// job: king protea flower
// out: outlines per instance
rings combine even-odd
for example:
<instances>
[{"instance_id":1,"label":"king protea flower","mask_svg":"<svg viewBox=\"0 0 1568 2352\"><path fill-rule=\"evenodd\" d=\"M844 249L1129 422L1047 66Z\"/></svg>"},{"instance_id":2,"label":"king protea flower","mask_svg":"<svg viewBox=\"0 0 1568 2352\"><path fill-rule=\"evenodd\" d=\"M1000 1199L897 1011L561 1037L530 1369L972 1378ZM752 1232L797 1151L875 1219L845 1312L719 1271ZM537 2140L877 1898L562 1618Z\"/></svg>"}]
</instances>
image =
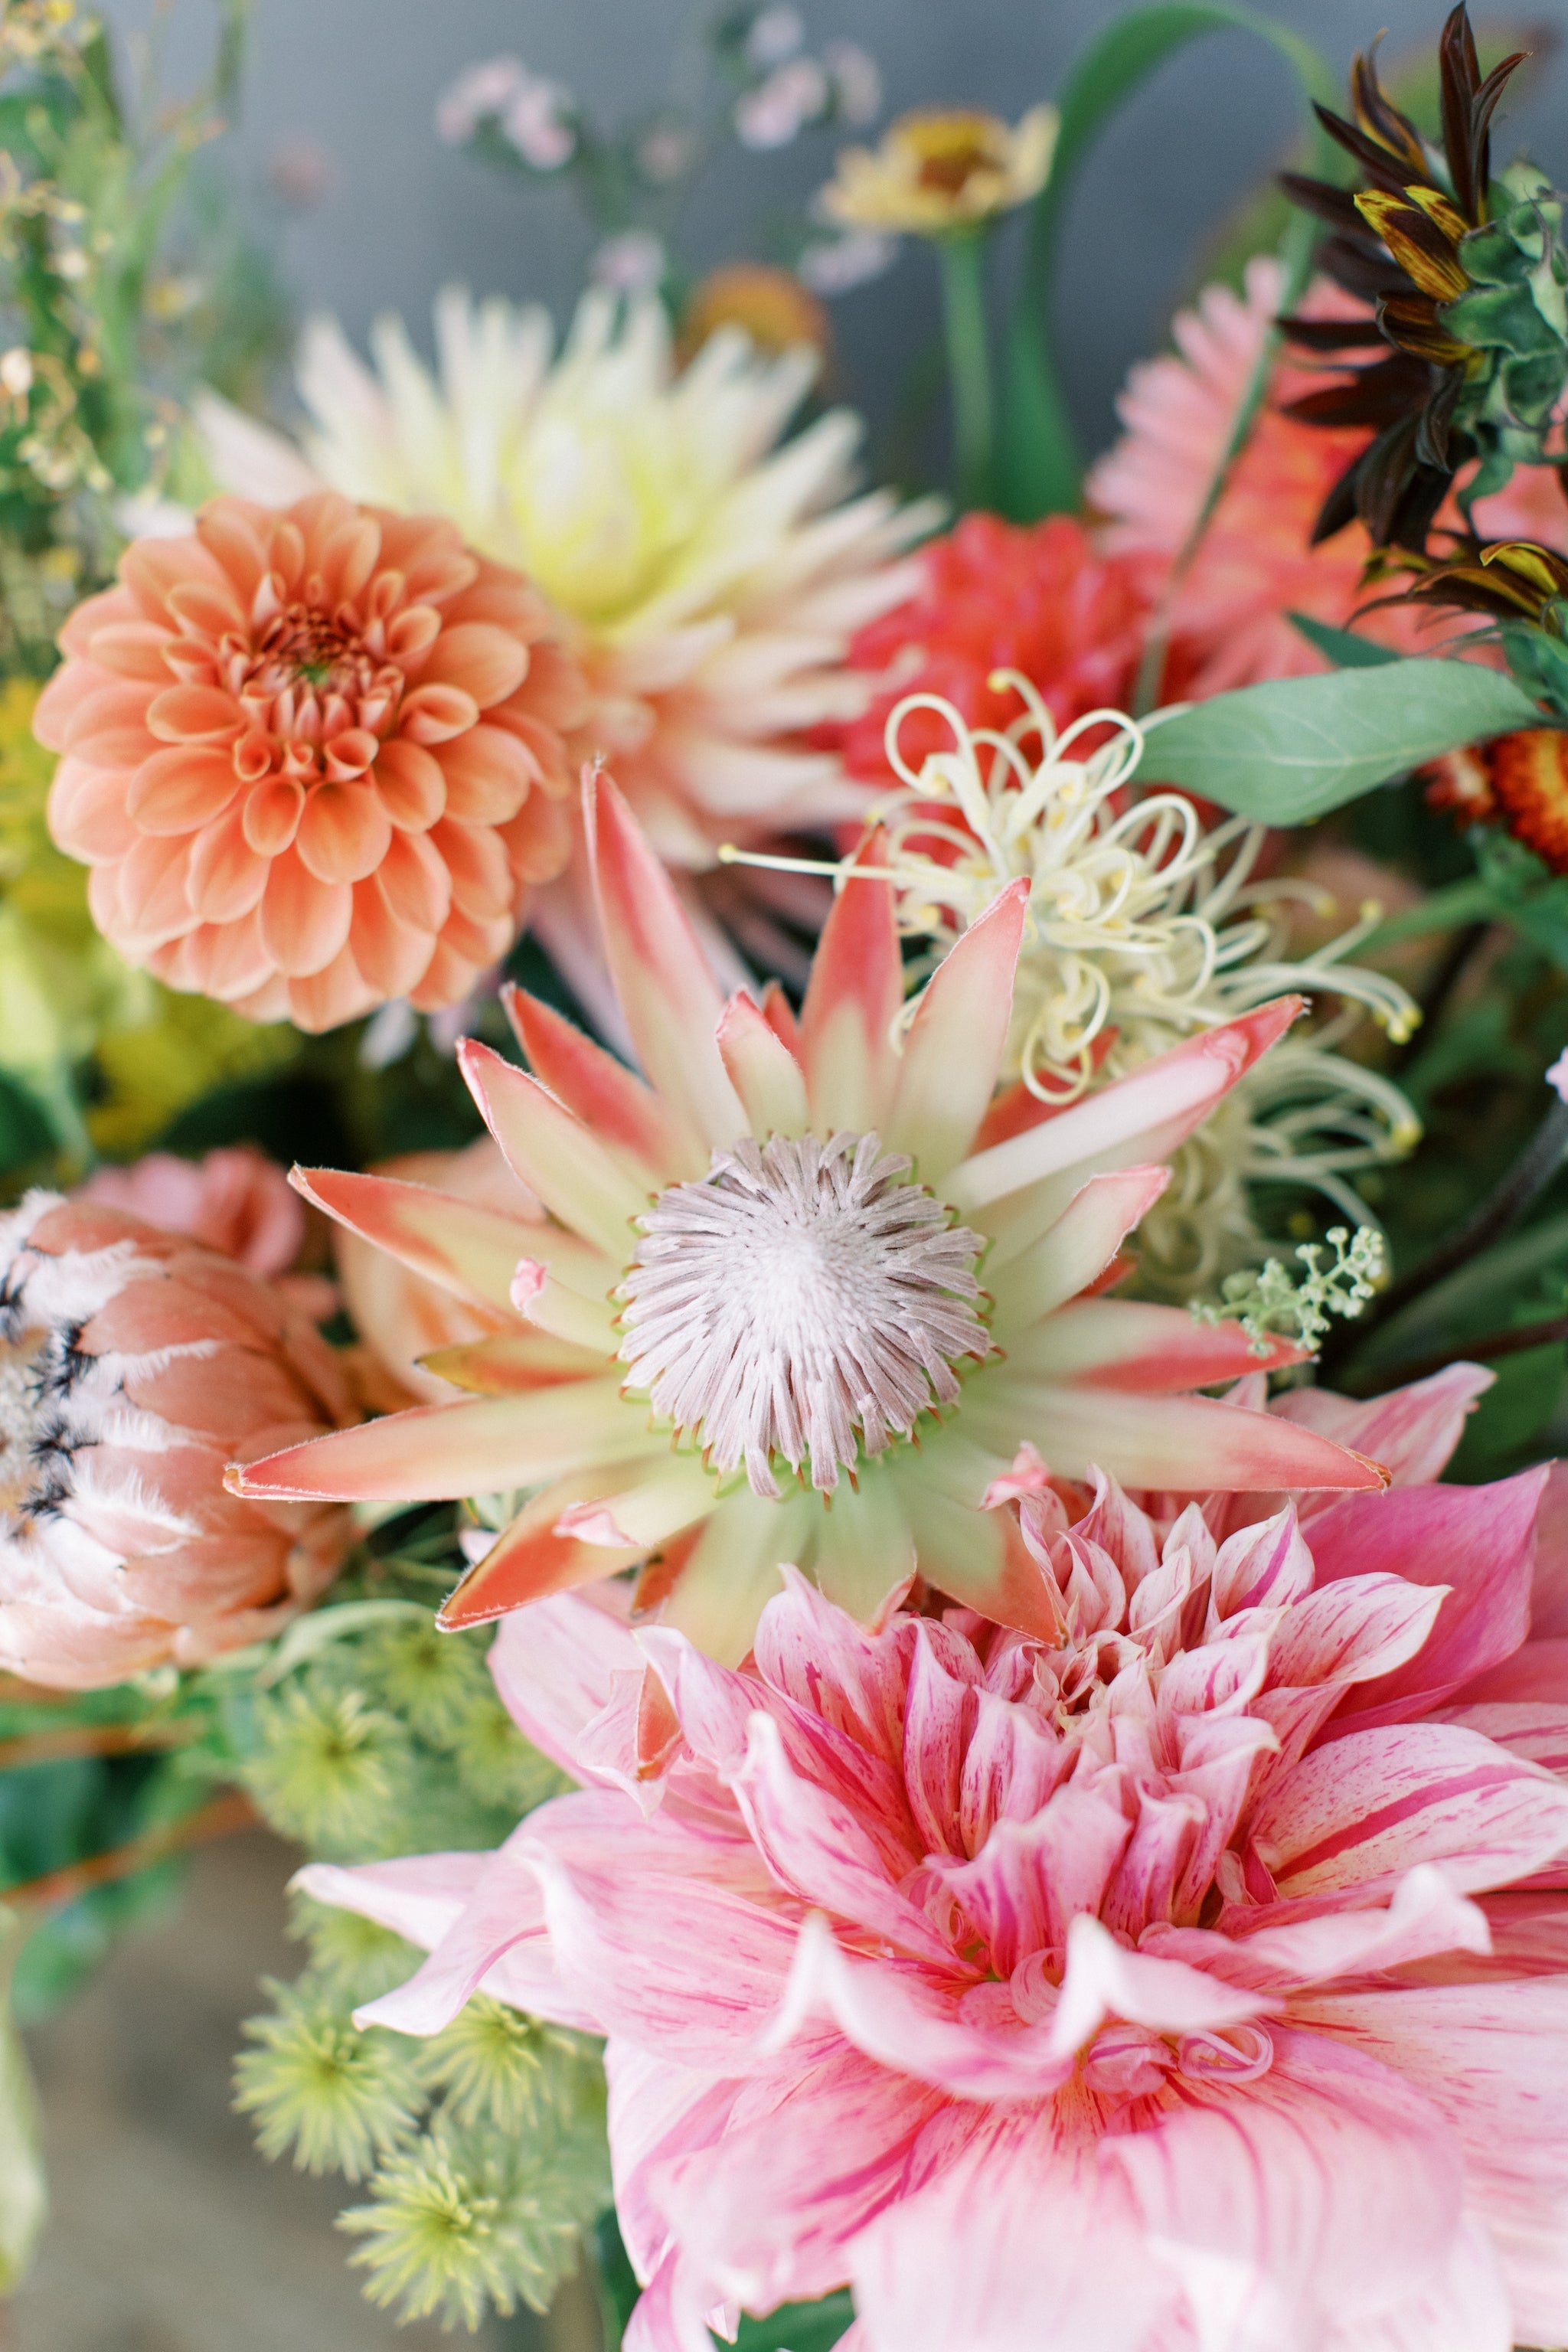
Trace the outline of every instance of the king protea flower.
<instances>
[{"instance_id":1,"label":"king protea flower","mask_svg":"<svg viewBox=\"0 0 1568 2352\"><path fill-rule=\"evenodd\" d=\"M1313 1433L1179 1393L1253 1368L1237 1326L1204 1330L1178 1310L1094 1299L1125 1234L1166 1183L1163 1160L1296 1016L1289 997L1215 1029L1053 1118L1022 1088L993 1107L1028 892L1012 884L941 964L898 1051L903 980L891 887L877 879L847 883L824 932L798 1024L777 992L721 1001L671 886L614 786L588 780L584 810L607 958L647 1077L635 1077L542 1003L514 992L509 1001L532 1076L473 1042L459 1050L475 1099L527 1194L515 1219L375 1176L312 1172L298 1180L320 1207L454 1291L510 1316L509 1330L426 1360L470 1395L286 1452L236 1476L237 1492L261 1497L437 1498L521 1487L539 1489L444 1607L445 1623L464 1625L630 1564L647 1564L638 1598L718 1655L739 1659L787 1559L868 1620L917 1571L973 1606L1039 1627L1038 1580L999 1501L1052 1470L1073 1475L1101 1461L1131 1483L1234 1488L1377 1486L1378 1470ZM530 1194L553 1222L527 1223Z\"/></svg>"},{"instance_id":2,"label":"king protea flower","mask_svg":"<svg viewBox=\"0 0 1568 2352\"><path fill-rule=\"evenodd\" d=\"M270 1633L328 1584L353 1536L351 1514L330 1506L245 1502L224 1491L224 1465L355 1420L357 1413L335 1356L284 1288L265 1283L232 1258L107 1203L35 1192L0 1222L0 1665L33 1682L65 1687L101 1687L167 1661L188 1666Z\"/></svg>"},{"instance_id":3,"label":"king protea flower","mask_svg":"<svg viewBox=\"0 0 1568 2352\"><path fill-rule=\"evenodd\" d=\"M678 373L663 307L651 298L623 306L602 289L587 294L559 356L547 314L449 289L436 304L437 375L427 371L395 320L374 330L375 373L362 363L334 323L317 322L304 339L299 386L311 423L302 450L215 400L204 411L211 461L226 487L258 496L299 495L315 480L390 508L448 513L471 546L525 571L549 596L589 681L590 703L574 741L581 757L606 756L660 856L682 873L711 873L723 841L757 842L860 816L867 796L814 737L823 723L854 719L872 689L844 660L854 632L910 593L915 576L904 551L940 515L933 501L901 509L887 490L852 497L858 420L837 408L780 442L820 365L811 347L768 356L732 326L719 331ZM576 860L536 919L547 946L585 993L594 990L591 899Z\"/></svg>"},{"instance_id":4,"label":"king protea flower","mask_svg":"<svg viewBox=\"0 0 1568 2352\"><path fill-rule=\"evenodd\" d=\"M1052 1494L1023 1504L1040 1633L1005 1632L963 1609L903 1614L868 1633L795 1575L763 1612L752 1662L728 1670L668 1627L633 1633L608 1610L563 1594L503 1629L491 1657L499 1686L525 1731L587 1786L532 1813L495 1856L437 1854L303 1875L310 1895L355 1908L431 1950L416 1978L359 2015L407 2033L439 2032L474 1990L605 2036L617 2213L645 2294L626 2339L640 2352L707 2352L708 2328L852 2285L861 2352L1188 2352L1193 2346L1498 2352L1568 2335L1563 1938L1568 1812L1563 1550L1535 1529L1544 1469L1488 1488L1428 1486L1342 1499L1300 1521L1289 1503L1220 1535L1203 1508L1154 1518L1106 1478L1075 1519ZM636 1790L637 1669L651 1661L677 1727L658 1809Z\"/></svg>"},{"instance_id":5,"label":"king protea flower","mask_svg":"<svg viewBox=\"0 0 1568 2352\"><path fill-rule=\"evenodd\" d=\"M321 1031L404 995L424 1010L458 1002L512 944L529 887L560 871L570 846L563 729L582 716L583 682L552 635L548 608L526 580L469 551L447 520L397 516L320 490L282 509L220 498L197 515L194 536L134 543L121 560L119 584L80 604L60 635L66 660L43 691L34 722L40 741L62 754L49 796L49 828L59 845L90 866L89 904L98 928L129 962L257 1018Z\"/></svg>"}]
</instances>

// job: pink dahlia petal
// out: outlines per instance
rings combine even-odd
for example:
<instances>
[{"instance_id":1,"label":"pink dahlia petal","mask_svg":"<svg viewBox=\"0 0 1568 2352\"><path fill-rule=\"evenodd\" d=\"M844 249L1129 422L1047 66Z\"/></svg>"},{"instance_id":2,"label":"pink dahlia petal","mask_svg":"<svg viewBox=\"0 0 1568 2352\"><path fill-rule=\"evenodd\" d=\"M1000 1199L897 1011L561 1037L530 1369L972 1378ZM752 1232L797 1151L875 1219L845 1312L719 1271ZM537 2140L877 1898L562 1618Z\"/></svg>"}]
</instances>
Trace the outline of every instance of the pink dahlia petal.
<instances>
[{"instance_id":1,"label":"pink dahlia petal","mask_svg":"<svg viewBox=\"0 0 1568 2352\"><path fill-rule=\"evenodd\" d=\"M1380 1558L1412 1586L1447 1587L1431 1637L1409 1661L1363 1686L1340 1713L1347 1726L1401 1721L1426 1712L1477 1676L1517 1654L1531 1630L1531 1601L1537 1516L1549 1473L1544 1466L1488 1488L1412 1487L1392 1494L1377 1519ZM1352 1498L1314 1517L1310 1538L1321 1578L1356 1577L1364 1566L1365 1520Z\"/></svg>"}]
</instances>

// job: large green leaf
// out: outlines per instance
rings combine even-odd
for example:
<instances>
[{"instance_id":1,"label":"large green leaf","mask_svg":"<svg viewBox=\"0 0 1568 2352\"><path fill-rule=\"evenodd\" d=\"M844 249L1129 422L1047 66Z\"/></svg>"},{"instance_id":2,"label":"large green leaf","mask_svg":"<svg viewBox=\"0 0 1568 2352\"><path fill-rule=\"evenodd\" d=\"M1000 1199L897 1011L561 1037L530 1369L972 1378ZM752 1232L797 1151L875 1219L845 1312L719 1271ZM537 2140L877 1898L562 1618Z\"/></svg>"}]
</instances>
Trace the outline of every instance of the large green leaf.
<instances>
[{"instance_id":1,"label":"large green leaf","mask_svg":"<svg viewBox=\"0 0 1568 2352\"><path fill-rule=\"evenodd\" d=\"M1541 713L1509 677L1465 662L1409 658L1377 667L1268 682L1222 695L1146 724L1147 742L1138 773L1141 780L1175 784L1257 820L1282 825L1309 821L1449 751L1488 737L1539 724Z\"/></svg>"},{"instance_id":2,"label":"large green leaf","mask_svg":"<svg viewBox=\"0 0 1568 2352\"><path fill-rule=\"evenodd\" d=\"M1254 10L1222 0L1167 0L1123 15L1093 41L1073 67L1058 100L1060 121L1050 177L1033 208L1024 287L1014 320L1008 356L1001 463L1005 511L1020 521L1077 507L1081 469L1052 344L1050 320L1057 254L1063 217L1079 171L1104 124L1171 56L1194 38L1228 29L1249 32L1271 44L1289 61L1300 84L1304 110L1312 99L1336 105L1340 95L1333 75L1311 43ZM1332 154L1315 130L1322 168L1330 168ZM1313 233L1307 224L1301 234L1308 244Z\"/></svg>"}]
</instances>

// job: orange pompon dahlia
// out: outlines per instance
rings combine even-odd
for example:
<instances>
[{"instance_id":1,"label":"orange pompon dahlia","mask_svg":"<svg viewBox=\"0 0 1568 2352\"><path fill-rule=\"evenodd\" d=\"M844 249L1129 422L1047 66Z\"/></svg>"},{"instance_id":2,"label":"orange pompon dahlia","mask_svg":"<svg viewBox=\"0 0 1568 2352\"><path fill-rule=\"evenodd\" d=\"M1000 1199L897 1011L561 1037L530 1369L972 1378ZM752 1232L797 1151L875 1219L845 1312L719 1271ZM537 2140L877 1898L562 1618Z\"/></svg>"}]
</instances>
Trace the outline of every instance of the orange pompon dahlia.
<instances>
[{"instance_id":1,"label":"orange pompon dahlia","mask_svg":"<svg viewBox=\"0 0 1568 2352\"><path fill-rule=\"evenodd\" d=\"M121 560L120 584L80 605L60 635L66 661L41 696L35 724L40 741L60 753L48 816L58 844L92 867L89 899L99 928L121 954L178 990L208 994L252 1017L323 1031L402 995L427 1011L458 1001L513 942L529 886L555 876L570 851L563 730L581 718L582 681L571 659L548 636L548 607L522 577L471 552L447 520L394 515L321 491L280 510L223 497L200 511L194 537L139 541Z\"/></svg>"},{"instance_id":2,"label":"orange pompon dahlia","mask_svg":"<svg viewBox=\"0 0 1568 2352\"><path fill-rule=\"evenodd\" d=\"M229 1258L108 1204L35 1192L0 1222L0 1666L37 1683L64 1688L99 1688L168 1661L189 1666L267 1634L326 1587L353 1536L351 1514L333 1506L245 1502L224 1491L224 1466L350 1423L358 1417L335 1356L288 1296Z\"/></svg>"},{"instance_id":3,"label":"orange pompon dahlia","mask_svg":"<svg viewBox=\"0 0 1568 2352\"><path fill-rule=\"evenodd\" d=\"M297 1181L324 1211L506 1327L426 1361L465 1395L292 1448L235 1475L235 1492L268 1500L441 1498L531 1488L512 1523L444 1606L447 1625L473 1623L563 1588L641 1565L638 1602L720 1657L742 1658L786 1560L863 1620L874 1622L915 1573L996 1620L1039 1626L1037 1576L1012 1536L1007 1498L1098 1463L1138 1484L1222 1489L1379 1486L1381 1472L1310 1430L1184 1393L1252 1369L1256 1360L1234 1322L1205 1329L1182 1311L1094 1296L1119 1274L1121 1242L1168 1181L1163 1162L1295 1018L1302 1001L1287 997L1196 1037L1065 1110L995 1093L1029 889L1015 881L963 936L928 985L899 1050L903 981L892 886L873 870L847 877L821 939L798 1024L779 992L721 999L672 885L613 785L588 781L584 813L606 955L646 1082L543 1005L513 992L512 1013L533 1076L471 1041L459 1049L466 1077L521 1188L510 1214L370 1175L313 1171Z\"/></svg>"}]
</instances>

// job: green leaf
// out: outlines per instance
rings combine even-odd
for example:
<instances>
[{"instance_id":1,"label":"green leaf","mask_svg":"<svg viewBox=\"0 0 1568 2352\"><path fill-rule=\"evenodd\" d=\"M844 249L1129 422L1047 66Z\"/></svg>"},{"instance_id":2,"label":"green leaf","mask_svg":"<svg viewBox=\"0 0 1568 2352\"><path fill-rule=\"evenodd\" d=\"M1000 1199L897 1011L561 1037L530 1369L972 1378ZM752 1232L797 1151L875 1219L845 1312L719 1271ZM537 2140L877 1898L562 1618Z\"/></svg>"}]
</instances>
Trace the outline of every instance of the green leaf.
<instances>
[{"instance_id":1,"label":"green leaf","mask_svg":"<svg viewBox=\"0 0 1568 2352\"><path fill-rule=\"evenodd\" d=\"M1285 825L1311 820L1451 750L1498 734L1539 724L1541 714L1508 677L1468 663L1436 659L1405 659L1376 667L1275 681L1242 688L1145 723L1148 738L1138 772L1142 781L1177 785L1260 822Z\"/></svg>"},{"instance_id":2,"label":"green leaf","mask_svg":"<svg viewBox=\"0 0 1568 2352\"><path fill-rule=\"evenodd\" d=\"M1079 461L1054 352L1050 323L1057 253L1063 216L1078 173L1106 122L1169 58L1191 40L1216 31L1243 30L1267 40L1289 60L1300 83L1304 110L1312 98L1334 105L1340 95L1336 81L1312 44L1250 9L1218 0L1168 0L1122 16L1092 42L1075 65L1058 99L1059 126L1050 177L1034 204L1024 289L1015 314L1009 349L1000 470L1003 510L1018 521L1074 509L1079 501ZM1315 132L1326 168L1333 153Z\"/></svg>"},{"instance_id":3,"label":"green leaf","mask_svg":"<svg viewBox=\"0 0 1568 2352\"><path fill-rule=\"evenodd\" d=\"M1372 667L1384 666L1402 658L1397 653L1350 630L1331 626L1294 610L1287 612L1286 618L1314 648L1338 668Z\"/></svg>"},{"instance_id":4,"label":"green leaf","mask_svg":"<svg viewBox=\"0 0 1568 2352\"><path fill-rule=\"evenodd\" d=\"M842 2289L816 2303L783 2305L763 2320L742 2315L736 2338L736 2352L827 2352L849 2328L854 2315L850 2294Z\"/></svg>"}]
</instances>

